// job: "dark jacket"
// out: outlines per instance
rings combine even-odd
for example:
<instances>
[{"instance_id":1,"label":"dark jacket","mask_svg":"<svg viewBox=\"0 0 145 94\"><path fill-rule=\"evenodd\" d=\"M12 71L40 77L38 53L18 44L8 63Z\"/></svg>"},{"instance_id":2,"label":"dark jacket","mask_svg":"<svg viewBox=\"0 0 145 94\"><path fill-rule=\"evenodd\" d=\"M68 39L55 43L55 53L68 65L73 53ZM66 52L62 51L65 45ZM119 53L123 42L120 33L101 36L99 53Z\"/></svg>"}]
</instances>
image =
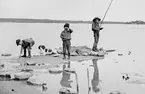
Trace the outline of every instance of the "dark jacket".
<instances>
[{"instance_id":1,"label":"dark jacket","mask_svg":"<svg viewBox=\"0 0 145 94\"><path fill-rule=\"evenodd\" d=\"M93 22L92 25L92 31L100 31L101 29L99 25L99 23L97 23Z\"/></svg>"},{"instance_id":2,"label":"dark jacket","mask_svg":"<svg viewBox=\"0 0 145 94\"><path fill-rule=\"evenodd\" d=\"M62 39L63 40L71 40L71 33L74 31L70 29L68 30L63 30L60 36Z\"/></svg>"},{"instance_id":3,"label":"dark jacket","mask_svg":"<svg viewBox=\"0 0 145 94\"><path fill-rule=\"evenodd\" d=\"M31 38L27 39L22 40L22 47L25 48L30 47L31 48L35 43L33 39Z\"/></svg>"}]
</instances>

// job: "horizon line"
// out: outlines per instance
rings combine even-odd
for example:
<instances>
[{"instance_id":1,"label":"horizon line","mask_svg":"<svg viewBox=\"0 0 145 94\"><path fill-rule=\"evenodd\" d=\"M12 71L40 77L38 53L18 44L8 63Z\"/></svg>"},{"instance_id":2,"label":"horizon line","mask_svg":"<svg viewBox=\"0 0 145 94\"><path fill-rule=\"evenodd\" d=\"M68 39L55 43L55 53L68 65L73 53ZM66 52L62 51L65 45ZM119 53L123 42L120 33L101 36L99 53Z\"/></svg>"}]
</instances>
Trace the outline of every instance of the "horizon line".
<instances>
[{"instance_id":1,"label":"horizon line","mask_svg":"<svg viewBox=\"0 0 145 94\"><path fill-rule=\"evenodd\" d=\"M0 22L11 22L26 23L67 23L65 22L74 23L90 23L93 21L89 20L91 21L87 20L83 21L85 20L60 20L46 19L31 18L0 18ZM133 20L135 21L105 21L102 23L115 23L124 24L128 22L133 22L137 21L145 23L145 21L137 20Z\"/></svg>"}]
</instances>

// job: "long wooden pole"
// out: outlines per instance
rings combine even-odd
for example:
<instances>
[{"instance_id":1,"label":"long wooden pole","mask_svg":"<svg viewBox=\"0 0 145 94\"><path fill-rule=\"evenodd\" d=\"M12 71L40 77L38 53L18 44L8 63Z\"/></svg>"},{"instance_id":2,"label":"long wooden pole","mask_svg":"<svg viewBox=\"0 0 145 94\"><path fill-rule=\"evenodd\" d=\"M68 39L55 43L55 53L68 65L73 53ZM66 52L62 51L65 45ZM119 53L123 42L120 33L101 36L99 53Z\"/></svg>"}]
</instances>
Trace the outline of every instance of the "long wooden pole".
<instances>
[{"instance_id":1,"label":"long wooden pole","mask_svg":"<svg viewBox=\"0 0 145 94\"><path fill-rule=\"evenodd\" d=\"M91 90L90 85L89 80L90 82L89 75L89 71L87 67L87 72L88 84L88 94L90 94L90 88Z\"/></svg>"},{"instance_id":2,"label":"long wooden pole","mask_svg":"<svg viewBox=\"0 0 145 94\"><path fill-rule=\"evenodd\" d=\"M77 94L79 94L79 90L78 79L77 73L75 71L76 78L76 82L77 90Z\"/></svg>"},{"instance_id":3,"label":"long wooden pole","mask_svg":"<svg viewBox=\"0 0 145 94\"><path fill-rule=\"evenodd\" d=\"M108 8L107 9L103 18L101 22L100 27L101 27L104 20L109 9L113 1L114 0L111 0L111 1Z\"/></svg>"}]
</instances>

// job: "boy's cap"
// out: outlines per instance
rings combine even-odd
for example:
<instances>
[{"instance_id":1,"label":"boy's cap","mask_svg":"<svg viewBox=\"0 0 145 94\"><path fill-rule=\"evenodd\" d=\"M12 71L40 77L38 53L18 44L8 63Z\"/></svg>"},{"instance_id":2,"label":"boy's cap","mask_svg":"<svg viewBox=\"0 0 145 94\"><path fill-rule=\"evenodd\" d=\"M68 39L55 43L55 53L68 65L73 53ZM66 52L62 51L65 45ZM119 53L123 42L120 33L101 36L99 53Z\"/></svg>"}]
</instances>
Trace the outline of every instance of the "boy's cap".
<instances>
[{"instance_id":1,"label":"boy's cap","mask_svg":"<svg viewBox=\"0 0 145 94\"><path fill-rule=\"evenodd\" d=\"M95 21L96 20L100 21L102 20L98 17L96 17L92 20Z\"/></svg>"},{"instance_id":2,"label":"boy's cap","mask_svg":"<svg viewBox=\"0 0 145 94\"><path fill-rule=\"evenodd\" d=\"M16 45L18 46L21 40L19 39L16 40Z\"/></svg>"},{"instance_id":3,"label":"boy's cap","mask_svg":"<svg viewBox=\"0 0 145 94\"><path fill-rule=\"evenodd\" d=\"M64 27L69 27L69 23L65 23Z\"/></svg>"}]
</instances>

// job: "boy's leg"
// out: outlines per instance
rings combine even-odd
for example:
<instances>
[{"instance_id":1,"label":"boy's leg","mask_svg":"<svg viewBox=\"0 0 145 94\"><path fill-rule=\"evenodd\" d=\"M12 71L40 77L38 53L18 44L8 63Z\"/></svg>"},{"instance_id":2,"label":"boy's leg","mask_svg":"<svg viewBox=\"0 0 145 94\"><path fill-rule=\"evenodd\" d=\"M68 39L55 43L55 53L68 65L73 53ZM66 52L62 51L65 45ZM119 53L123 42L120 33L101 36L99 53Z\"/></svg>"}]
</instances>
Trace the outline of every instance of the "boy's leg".
<instances>
[{"instance_id":1,"label":"boy's leg","mask_svg":"<svg viewBox=\"0 0 145 94\"><path fill-rule=\"evenodd\" d=\"M97 45L95 41L94 42L92 50L95 51L96 51Z\"/></svg>"},{"instance_id":2,"label":"boy's leg","mask_svg":"<svg viewBox=\"0 0 145 94\"><path fill-rule=\"evenodd\" d=\"M26 48L23 48L24 54L22 57L26 57Z\"/></svg>"},{"instance_id":3,"label":"boy's leg","mask_svg":"<svg viewBox=\"0 0 145 94\"><path fill-rule=\"evenodd\" d=\"M93 32L94 36L94 41L92 49L93 51L97 50L95 48L96 44L95 39L96 41L95 37L96 39L95 35L96 37L95 32L96 31Z\"/></svg>"},{"instance_id":4,"label":"boy's leg","mask_svg":"<svg viewBox=\"0 0 145 94\"><path fill-rule=\"evenodd\" d=\"M98 51L97 47L99 39L99 33L96 31L94 31L94 42L92 50L94 51Z\"/></svg>"},{"instance_id":5,"label":"boy's leg","mask_svg":"<svg viewBox=\"0 0 145 94\"><path fill-rule=\"evenodd\" d=\"M71 46L71 44L70 40L67 40L67 47L68 55L68 59L70 59Z\"/></svg>"},{"instance_id":6,"label":"boy's leg","mask_svg":"<svg viewBox=\"0 0 145 94\"><path fill-rule=\"evenodd\" d=\"M28 47L28 57L31 58L31 49L32 48Z\"/></svg>"},{"instance_id":7,"label":"boy's leg","mask_svg":"<svg viewBox=\"0 0 145 94\"><path fill-rule=\"evenodd\" d=\"M99 33L98 31L96 35L97 35L96 43L98 44L99 40Z\"/></svg>"},{"instance_id":8,"label":"boy's leg","mask_svg":"<svg viewBox=\"0 0 145 94\"><path fill-rule=\"evenodd\" d=\"M28 55L28 57L31 58L31 51L32 47L35 43L31 38L31 42L30 40L28 47L27 45Z\"/></svg>"},{"instance_id":9,"label":"boy's leg","mask_svg":"<svg viewBox=\"0 0 145 94\"><path fill-rule=\"evenodd\" d=\"M66 59L66 40L63 40L63 59Z\"/></svg>"}]
</instances>

